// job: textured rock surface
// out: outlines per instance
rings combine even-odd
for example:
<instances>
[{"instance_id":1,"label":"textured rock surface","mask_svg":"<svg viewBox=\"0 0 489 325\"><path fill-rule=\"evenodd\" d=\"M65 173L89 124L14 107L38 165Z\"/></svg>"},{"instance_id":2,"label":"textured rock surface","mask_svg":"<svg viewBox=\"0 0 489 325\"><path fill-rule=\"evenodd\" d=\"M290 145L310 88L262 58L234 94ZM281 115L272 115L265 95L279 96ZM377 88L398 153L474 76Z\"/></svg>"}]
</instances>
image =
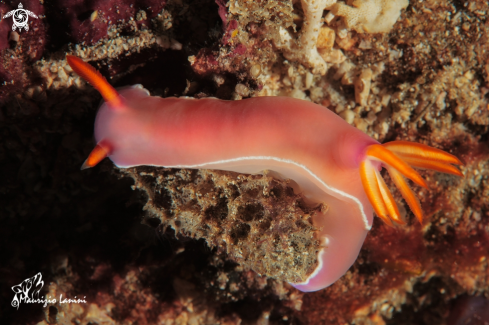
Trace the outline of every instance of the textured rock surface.
<instances>
[{"instance_id":1,"label":"textured rock surface","mask_svg":"<svg viewBox=\"0 0 489 325\"><path fill-rule=\"evenodd\" d=\"M148 199L145 209L160 222L163 228L170 227L178 233L194 238L204 238L211 248L216 247L246 269L250 269L261 275L289 282L303 282L314 270L317 264L316 256L320 248L319 242L314 235L315 229L312 224L311 214L322 207L307 207L302 198L283 182L278 182L273 177L258 175L248 175L200 170L175 171L161 168L139 167L123 170L135 180L135 187L146 192Z\"/></svg>"},{"instance_id":2,"label":"textured rock surface","mask_svg":"<svg viewBox=\"0 0 489 325\"><path fill-rule=\"evenodd\" d=\"M11 33L11 20L0 21L0 284L0 324L68 323L129 324L317 324L321 323L392 324L452 324L469 319L465 315L487 303L489 291L488 261L489 249L489 53L489 7L486 1L412 1L388 34L358 33L343 26L342 19L324 12L325 25L324 42L329 62L324 77L297 61L289 60L273 45L281 26L296 37L305 19L299 2L269 0L260 7L256 1L235 1L227 6L228 16L224 18L223 5L210 0L166 2L125 1L117 14L113 1L102 7L87 1L68 1L62 9L57 2L24 1L23 6L40 16L30 21L30 32ZM274 267L293 264L289 253L308 245L314 251L313 229L306 217L315 212L299 204L301 197L287 191L287 183L266 177L163 169L155 180L154 170L129 170L138 181L121 175L108 160L96 168L80 172L79 167L93 147L93 122L100 96L70 71L63 58L69 52L91 61L116 86L141 83L155 95L234 98L269 94L298 97L327 106L353 125L382 142L398 139L417 141L449 151L464 160L464 179L423 171L430 190L415 188L427 217L422 226L418 225L398 194L394 194L406 216L408 226L391 229L376 220L359 257L348 273L330 288L314 293L302 294L281 281L306 272L316 262L302 255L300 269ZM87 305L23 304L18 311L10 305L14 293L8 288L41 271L45 284L43 295L87 296ZM17 7L17 2L0 3L1 14ZM273 188L284 190L278 205ZM223 221L209 216L224 215L224 205L228 211ZM289 220L278 219L283 210L288 212ZM131 186L147 189L148 193L131 190ZM261 255L264 264L255 263Z\"/></svg>"}]
</instances>

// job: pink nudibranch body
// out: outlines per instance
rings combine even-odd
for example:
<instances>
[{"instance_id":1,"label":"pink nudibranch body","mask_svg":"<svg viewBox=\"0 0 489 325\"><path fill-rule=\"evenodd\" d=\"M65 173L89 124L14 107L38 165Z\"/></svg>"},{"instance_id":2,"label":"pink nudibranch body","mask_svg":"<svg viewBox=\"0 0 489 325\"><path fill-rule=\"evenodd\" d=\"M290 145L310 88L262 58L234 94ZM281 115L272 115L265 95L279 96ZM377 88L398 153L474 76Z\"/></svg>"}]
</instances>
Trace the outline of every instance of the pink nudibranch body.
<instances>
[{"instance_id":1,"label":"pink nudibranch body","mask_svg":"<svg viewBox=\"0 0 489 325\"><path fill-rule=\"evenodd\" d=\"M342 276L355 260L372 223L372 210L358 174L358 166L367 146L376 142L360 131L347 124L339 117L321 106L300 100L282 97L261 97L233 102L214 99L190 99L149 97L146 91L138 88L130 88L119 92L129 107L139 107L115 114L106 103L99 110L95 125L95 138L97 142L108 138L116 150L109 157L119 167L146 165L182 168L198 168L227 170L245 173L258 173L268 169L293 180L299 185L304 196L315 202L324 202L328 207L327 213L314 216L314 225L322 229L318 235L324 239L325 247L319 257L321 271L305 284L296 284L302 290L317 290L329 285Z\"/></svg>"},{"instance_id":2,"label":"pink nudibranch body","mask_svg":"<svg viewBox=\"0 0 489 325\"><path fill-rule=\"evenodd\" d=\"M422 218L421 209L402 174L423 187L425 183L409 165L461 175L451 164L461 163L454 156L426 146L400 141L382 145L346 122L326 108L306 101L283 97L260 97L237 101L227 101L210 98L204 99L151 97L148 91L139 86L130 87L116 92L92 67L75 57L67 56L70 66L99 90L106 101L100 108L95 123L95 138L98 144L85 163L84 167L92 167L107 155L119 168L147 165L180 168L200 168L226 170L244 173L257 173L269 170L296 182L306 199L323 204L328 207L314 216L313 221L323 245L318 257L318 267L303 283L292 284L301 291L315 291L330 285L343 275L354 262L373 221L373 210L385 221L403 223L394 200L378 171L380 165L385 166L418 218Z\"/></svg>"}]
</instances>

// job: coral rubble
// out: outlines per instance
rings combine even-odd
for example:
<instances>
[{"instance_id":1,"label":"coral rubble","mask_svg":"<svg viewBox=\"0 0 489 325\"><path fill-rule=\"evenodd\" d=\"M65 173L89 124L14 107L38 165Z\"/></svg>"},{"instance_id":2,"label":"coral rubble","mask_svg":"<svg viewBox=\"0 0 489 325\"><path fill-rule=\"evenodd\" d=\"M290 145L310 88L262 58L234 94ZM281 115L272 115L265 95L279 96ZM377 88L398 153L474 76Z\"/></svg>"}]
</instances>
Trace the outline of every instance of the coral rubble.
<instances>
[{"instance_id":1,"label":"coral rubble","mask_svg":"<svg viewBox=\"0 0 489 325\"><path fill-rule=\"evenodd\" d=\"M292 61L299 61L312 68L313 73L318 73L322 75L326 74L326 64L317 50L318 35L322 24L322 14L324 9L328 9L337 0L301 0L304 21L301 30L300 35L296 42L292 37L290 33L282 26L279 27L279 39L275 41L275 45L282 50L285 57Z\"/></svg>"},{"instance_id":2,"label":"coral rubble","mask_svg":"<svg viewBox=\"0 0 489 325\"><path fill-rule=\"evenodd\" d=\"M293 189L282 182L278 182L269 176L255 175L243 175L202 170L186 171L173 171L160 168L139 167L122 171L135 180L135 188L142 190L148 195L148 201L144 209L160 221L162 227L170 227L177 232L193 238L204 238L210 247L217 247L219 251L225 251L229 257L247 269L251 269L260 275L288 282L303 282L316 267L320 241L314 237L311 215L320 207L308 208L301 196L294 194Z\"/></svg>"},{"instance_id":3,"label":"coral rubble","mask_svg":"<svg viewBox=\"0 0 489 325\"><path fill-rule=\"evenodd\" d=\"M350 6L340 2L331 7L331 13L335 15L343 17L347 28L354 29L358 32L377 33L385 33L390 31L400 16L402 9L406 9L408 5L408 0L357 0L351 1L353 6Z\"/></svg>"}]
</instances>

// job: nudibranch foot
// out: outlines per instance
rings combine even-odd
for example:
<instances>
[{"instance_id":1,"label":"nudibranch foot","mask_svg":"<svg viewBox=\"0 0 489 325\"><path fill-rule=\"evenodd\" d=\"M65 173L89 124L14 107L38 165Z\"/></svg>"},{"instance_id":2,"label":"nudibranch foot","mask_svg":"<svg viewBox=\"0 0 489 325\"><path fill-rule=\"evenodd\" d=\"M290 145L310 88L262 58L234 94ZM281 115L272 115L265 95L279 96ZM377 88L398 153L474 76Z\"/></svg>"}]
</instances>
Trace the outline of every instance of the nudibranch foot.
<instances>
[{"instance_id":1,"label":"nudibranch foot","mask_svg":"<svg viewBox=\"0 0 489 325\"><path fill-rule=\"evenodd\" d=\"M405 223L400 216L398 208L377 167L373 162L379 162L382 166L386 168L392 180L421 224L423 220L423 215L420 204L404 177L410 178L413 182L423 187L427 188L426 182L422 178L411 166L421 168L434 170L459 176L464 175L454 165L462 165L462 163L457 157L438 149L430 147L426 145L404 141L394 141L381 145L375 144L368 147L366 151L366 159L361 163L360 170L362 182L366 193L377 215L388 225L392 225L391 220L399 224Z\"/></svg>"}]
</instances>

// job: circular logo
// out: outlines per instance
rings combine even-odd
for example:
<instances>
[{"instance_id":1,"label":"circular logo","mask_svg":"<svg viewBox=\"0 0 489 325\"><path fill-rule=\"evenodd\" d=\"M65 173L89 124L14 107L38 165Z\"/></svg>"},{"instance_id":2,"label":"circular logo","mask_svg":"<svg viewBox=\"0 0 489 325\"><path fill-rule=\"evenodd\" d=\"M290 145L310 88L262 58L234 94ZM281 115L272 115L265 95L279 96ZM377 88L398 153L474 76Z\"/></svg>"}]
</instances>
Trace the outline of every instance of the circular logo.
<instances>
[{"instance_id":1,"label":"circular logo","mask_svg":"<svg viewBox=\"0 0 489 325\"><path fill-rule=\"evenodd\" d=\"M9 12L5 15L3 17L4 19L9 17L12 16L13 20L12 30L15 31L18 27L20 32L21 31L23 27L27 32L29 30L28 21L28 17L30 16L37 19L39 17L30 11L25 9L23 9L23 5L19 2L18 8Z\"/></svg>"},{"instance_id":2,"label":"circular logo","mask_svg":"<svg viewBox=\"0 0 489 325\"><path fill-rule=\"evenodd\" d=\"M14 23L15 23L20 27L22 27L26 24L28 20L28 16L25 10L21 9L17 9L14 14L13 17Z\"/></svg>"}]
</instances>

